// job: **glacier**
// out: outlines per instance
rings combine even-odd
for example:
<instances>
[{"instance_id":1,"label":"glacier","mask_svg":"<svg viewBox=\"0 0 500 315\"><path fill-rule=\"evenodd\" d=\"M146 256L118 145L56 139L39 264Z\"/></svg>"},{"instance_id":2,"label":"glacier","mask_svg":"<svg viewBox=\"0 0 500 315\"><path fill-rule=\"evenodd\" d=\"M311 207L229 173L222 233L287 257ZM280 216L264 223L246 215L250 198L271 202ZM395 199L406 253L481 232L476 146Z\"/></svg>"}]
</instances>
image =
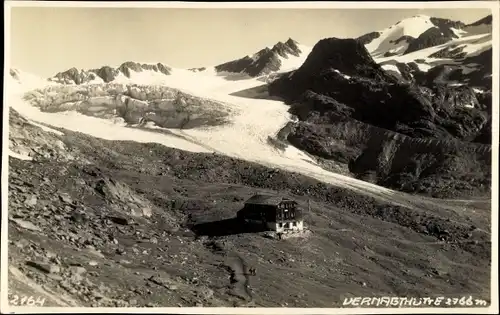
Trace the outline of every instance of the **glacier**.
<instances>
[{"instance_id":1,"label":"glacier","mask_svg":"<svg viewBox=\"0 0 500 315\"><path fill-rule=\"evenodd\" d=\"M431 198L416 197L367 182L325 170L306 154L292 146L288 146L283 151L268 143L269 138L275 138L278 132L294 118L288 113L288 106L280 101L237 97L230 94L241 90L259 86L264 83L257 78L234 81L228 81L210 72L196 72L173 68L171 74L159 78L157 73L150 73L143 71L139 74L134 74L126 80L120 77L113 84L123 85L124 90L133 83L137 93L147 93L161 86L179 90L190 95L227 106L230 113L229 123L212 126L202 126L190 129L162 128L150 122L142 125L127 124L124 120L117 117L93 117L78 112L70 106L63 111L46 112L33 105L33 95L38 95L38 101L50 93L33 93L34 89L49 92L59 88L67 89L71 87L41 79L29 74L18 72L7 81L7 103L20 114L34 123L79 132L106 140L131 141L146 143L157 143L170 147L192 152L217 153L283 170L300 173L333 185L353 190L400 206L415 207L415 204L435 206L439 203ZM73 85L72 89L105 90L104 85L91 84ZM31 101L25 95L32 95ZM14 158L19 156L11 154Z\"/></svg>"}]
</instances>

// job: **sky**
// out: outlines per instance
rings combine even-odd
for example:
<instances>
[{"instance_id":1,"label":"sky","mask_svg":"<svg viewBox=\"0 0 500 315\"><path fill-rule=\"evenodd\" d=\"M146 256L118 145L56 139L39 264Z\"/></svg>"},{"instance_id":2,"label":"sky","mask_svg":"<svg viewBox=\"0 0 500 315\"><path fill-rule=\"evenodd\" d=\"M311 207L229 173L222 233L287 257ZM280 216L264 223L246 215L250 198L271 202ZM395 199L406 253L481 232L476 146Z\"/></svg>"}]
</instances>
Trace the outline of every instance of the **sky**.
<instances>
[{"instance_id":1,"label":"sky","mask_svg":"<svg viewBox=\"0 0 500 315\"><path fill-rule=\"evenodd\" d=\"M328 37L357 37L366 33L383 29L405 18L420 14L451 19L470 23L492 13L484 9L430 9L426 10L410 9L229 9L123 8L11 7L11 38L10 42L11 66L44 77L49 77L73 67L80 69L98 68L104 65L117 66L126 61L163 63L173 67L186 68L216 65L254 53L263 48L291 38L304 45L313 46L318 40Z\"/></svg>"}]
</instances>

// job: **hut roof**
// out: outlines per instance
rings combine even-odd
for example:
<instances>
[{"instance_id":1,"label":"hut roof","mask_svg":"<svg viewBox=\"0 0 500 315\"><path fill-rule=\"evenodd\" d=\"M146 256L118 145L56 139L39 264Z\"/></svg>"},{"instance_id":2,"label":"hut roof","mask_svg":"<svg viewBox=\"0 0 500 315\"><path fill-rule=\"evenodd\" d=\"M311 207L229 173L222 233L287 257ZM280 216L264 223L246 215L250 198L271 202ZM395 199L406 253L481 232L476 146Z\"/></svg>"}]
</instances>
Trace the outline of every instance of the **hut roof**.
<instances>
[{"instance_id":1,"label":"hut roof","mask_svg":"<svg viewBox=\"0 0 500 315\"><path fill-rule=\"evenodd\" d=\"M282 196L276 195L272 195L256 194L250 198L245 202L246 204L263 205L273 205L273 206L277 205L281 202L284 201L293 201L289 199Z\"/></svg>"}]
</instances>

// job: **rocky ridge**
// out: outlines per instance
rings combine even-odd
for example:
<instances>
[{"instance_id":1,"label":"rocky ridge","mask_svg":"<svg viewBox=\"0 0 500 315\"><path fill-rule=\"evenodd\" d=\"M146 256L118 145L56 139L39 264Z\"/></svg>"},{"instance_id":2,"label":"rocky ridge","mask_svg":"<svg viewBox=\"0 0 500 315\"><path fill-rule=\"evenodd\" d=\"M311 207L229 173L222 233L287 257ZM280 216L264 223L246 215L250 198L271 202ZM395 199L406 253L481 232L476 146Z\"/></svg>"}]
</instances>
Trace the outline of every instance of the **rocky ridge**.
<instances>
[{"instance_id":1,"label":"rocky ridge","mask_svg":"<svg viewBox=\"0 0 500 315\"><path fill-rule=\"evenodd\" d=\"M281 64L281 58L298 57L302 52L299 47L297 42L290 38L285 42L279 42L272 47L271 48L267 47L250 56L246 56L242 58L218 65L215 68L217 72L245 73L251 77L256 77L280 70Z\"/></svg>"},{"instance_id":2,"label":"rocky ridge","mask_svg":"<svg viewBox=\"0 0 500 315\"><path fill-rule=\"evenodd\" d=\"M54 77L49 78L50 81L65 84L74 84L78 85L91 82L92 83L107 83L111 82L120 75L130 78L132 72L136 72L151 71L165 75L171 75L171 68L161 63L153 64L140 63L128 61L115 68L108 66L104 66L100 68L87 70L79 70L76 68L72 68L62 72L57 73Z\"/></svg>"}]
</instances>

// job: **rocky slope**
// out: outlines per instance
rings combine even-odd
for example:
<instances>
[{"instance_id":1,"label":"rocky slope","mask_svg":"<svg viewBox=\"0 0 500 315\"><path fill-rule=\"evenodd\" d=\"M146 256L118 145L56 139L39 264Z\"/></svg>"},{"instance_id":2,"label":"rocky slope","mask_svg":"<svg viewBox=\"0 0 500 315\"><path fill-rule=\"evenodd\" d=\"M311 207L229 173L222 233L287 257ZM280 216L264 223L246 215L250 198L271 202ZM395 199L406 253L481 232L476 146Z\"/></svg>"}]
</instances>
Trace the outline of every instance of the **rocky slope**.
<instances>
[{"instance_id":1,"label":"rocky slope","mask_svg":"<svg viewBox=\"0 0 500 315\"><path fill-rule=\"evenodd\" d=\"M489 194L491 141L485 135L491 132L491 96L476 93L472 88L464 86L452 86L432 80L426 86L401 82L387 72L373 60L362 43L356 40L330 38L318 42L302 66L298 69L270 83L268 89L270 95L282 97L291 107L289 111L299 117L298 127L289 133L288 140L296 146L312 154L329 159L337 159L350 164L350 171L357 175L386 186L411 192L422 192L439 196L469 194ZM452 181L465 188L449 187ZM470 151L460 151L463 146L470 147ZM476 145L468 142L483 142Z\"/></svg>"},{"instance_id":2,"label":"rocky slope","mask_svg":"<svg viewBox=\"0 0 500 315\"><path fill-rule=\"evenodd\" d=\"M377 295L427 297L439 292L439 296L470 295L490 301L490 206L488 202L461 202L425 203L409 208L388 205L350 191L323 184L309 178L214 154L189 153L155 144L107 141L64 130L44 130L10 110L10 149L27 158L9 158L9 295L11 302L16 294L44 296L44 306L195 306L340 307L344 297ZM309 198L312 208L306 215L306 223L312 232L307 237L280 241L268 238L263 233L240 230L231 220L244 201L256 192L281 193L297 200L304 208ZM257 274L249 278L249 291L230 283L230 271L256 267ZM453 210L465 206L467 211Z\"/></svg>"}]
</instances>

